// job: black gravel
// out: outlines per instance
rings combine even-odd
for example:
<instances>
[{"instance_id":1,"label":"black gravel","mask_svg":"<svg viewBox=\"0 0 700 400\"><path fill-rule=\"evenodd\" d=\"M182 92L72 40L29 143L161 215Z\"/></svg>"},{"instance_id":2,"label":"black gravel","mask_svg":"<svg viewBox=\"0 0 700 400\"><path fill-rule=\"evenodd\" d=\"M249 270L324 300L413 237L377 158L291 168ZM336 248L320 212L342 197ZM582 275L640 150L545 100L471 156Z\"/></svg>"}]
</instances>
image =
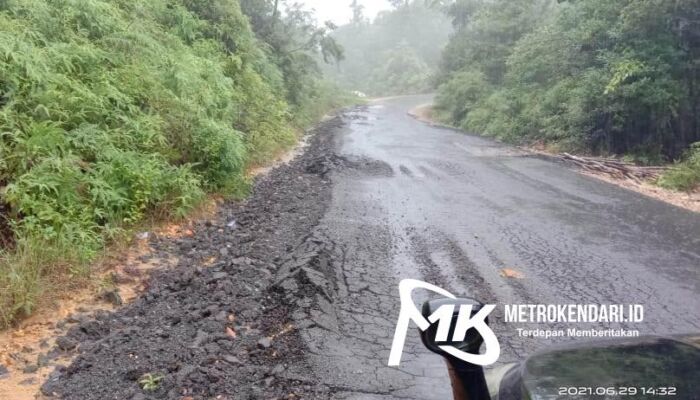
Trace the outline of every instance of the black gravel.
<instances>
[{"instance_id":1,"label":"black gravel","mask_svg":"<svg viewBox=\"0 0 700 400\"><path fill-rule=\"evenodd\" d=\"M55 351L79 353L74 362L66 368L58 368L43 385L42 392L46 396L72 400L187 399L261 399L329 398L331 389L317 384L304 365L304 348L295 327L290 325L292 309L279 287L281 267L305 263L299 246L308 246L308 238L323 216L331 198L331 187L327 175L329 170L342 164L365 165L332 156L334 135L345 124L340 116L321 124L312 134L309 148L293 162L278 168L256 182L251 197L244 202L230 202L222 206L215 219L197 224L194 236L180 239L150 238L157 256L177 256L181 260L175 269L155 273L149 282L149 288L138 300L114 313L101 312L91 318L77 321L66 336L58 339ZM283 268L282 281L292 275ZM218 258L212 266L205 263L213 257ZM153 385L144 389L147 376ZM299 282L299 290L305 290L305 282Z\"/></svg>"}]
</instances>

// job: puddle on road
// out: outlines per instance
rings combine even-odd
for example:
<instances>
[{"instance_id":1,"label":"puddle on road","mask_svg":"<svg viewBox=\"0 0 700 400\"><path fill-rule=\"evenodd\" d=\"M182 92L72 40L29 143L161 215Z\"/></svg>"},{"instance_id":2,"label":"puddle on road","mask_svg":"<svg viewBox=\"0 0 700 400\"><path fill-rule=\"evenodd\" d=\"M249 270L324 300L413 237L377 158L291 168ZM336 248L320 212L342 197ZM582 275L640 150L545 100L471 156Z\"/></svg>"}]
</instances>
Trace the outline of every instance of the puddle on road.
<instances>
[{"instance_id":1,"label":"puddle on road","mask_svg":"<svg viewBox=\"0 0 700 400\"><path fill-rule=\"evenodd\" d=\"M527 153L519 149L497 144L490 144L480 143L473 145L467 145L454 141L452 145L462 150L472 157L483 157L487 158L498 157L515 157L528 155Z\"/></svg>"}]
</instances>

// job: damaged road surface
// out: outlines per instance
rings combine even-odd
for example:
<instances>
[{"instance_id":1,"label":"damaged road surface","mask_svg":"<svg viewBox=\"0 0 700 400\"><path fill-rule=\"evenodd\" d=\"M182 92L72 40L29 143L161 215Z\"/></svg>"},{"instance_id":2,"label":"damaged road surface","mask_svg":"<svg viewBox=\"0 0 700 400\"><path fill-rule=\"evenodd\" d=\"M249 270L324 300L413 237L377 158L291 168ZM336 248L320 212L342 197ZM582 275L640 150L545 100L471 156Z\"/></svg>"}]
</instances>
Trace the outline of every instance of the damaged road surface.
<instances>
[{"instance_id":1,"label":"damaged road surface","mask_svg":"<svg viewBox=\"0 0 700 400\"><path fill-rule=\"evenodd\" d=\"M620 328L636 329L643 335L700 331L700 216L581 175L566 167L487 140L424 124L406 116L406 111L430 100L420 96L381 101L345 113L322 124L315 130L305 153L258 180L248 201L223 205L216 219L198 224L192 237L177 239L151 238L151 245L163 255L180 257L176 269L155 273L147 290L137 301L112 314L103 313L87 319L73 319L69 334L58 341L60 351L79 354L70 367L57 369L41 389L46 397L75 400L188 399L450 399L451 393L444 362L421 347L416 330L409 332L400 369L386 366L399 308L398 281L409 278L431 282L453 293L500 305L490 320L502 347L501 363L516 360L552 343L552 339L519 336L517 329L600 328L610 324L550 325L505 323L503 304L642 304L645 308L643 324L620 323Z\"/></svg>"}]
</instances>

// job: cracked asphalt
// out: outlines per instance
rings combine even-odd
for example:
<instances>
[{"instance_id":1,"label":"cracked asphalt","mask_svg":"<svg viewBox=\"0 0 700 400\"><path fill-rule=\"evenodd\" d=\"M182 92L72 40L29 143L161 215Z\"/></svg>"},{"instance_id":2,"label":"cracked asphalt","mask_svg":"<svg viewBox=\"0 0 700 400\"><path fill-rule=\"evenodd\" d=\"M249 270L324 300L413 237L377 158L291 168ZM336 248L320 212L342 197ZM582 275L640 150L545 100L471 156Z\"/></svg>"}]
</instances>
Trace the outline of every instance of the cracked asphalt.
<instances>
[{"instance_id":1,"label":"cracked asphalt","mask_svg":"<svg viewBox=\"0 0 700 400\"><path fill-rule=\"evenodd\" d=\"M336 283L332 300L319 302L324 321L300 332L309 349L308 360L321 381L337 390L337 399L446 399L451 397L443 361L421 348L416 330L409 333L401 368L389 368L386 363L398 312L398 282L408 277L437 284L453 293L495 304L644 304L644 323L585 325L577 326L636 329L643 335L700 332L700 216L580 174L565 165L547 160L486 139L420 123L407 115L407 111L431 100L426 95L378 101L352 114L336 140L337 154L365 158L384 166L379 173L340 172L333 175L332 202L316 231L328 247L327 277ZM496 315L492 323L502 346L501 362L517 360L552 344L552 339L519 338L516 329L577 327L503 323L503 315ZM521 279L500 276L504 267L519 272ZM300 323L309 316L301 311L296 316Z\"/></svg>"},{"instance_id":2,"label":"cracked asphalt","mask_svg":"<svg viewBox=\"0 0 700 400\"><path fill-rule=\"evenodd\" d=\"M643 304L645 311L643 323L584 325L577 326L637 329L642 335L700 333L700 216L583 175L567 166L486 139L424 124L408 116L406 112L431 100L427 95L380 100L345 112L319 125L303 154L257 181L251 197L244 202L226 202L214 219L198 222L191 237L175 239L151 238L156 257L179 257L176 268L155 273L140 299L115 312L69 317L69 331L46 356L76 354L75 361L66 368L58 366L41 389L45 396L71 400L230 399L450 399L451 393L444 362L421 346L416 329L409 331L400 368L386 366L399 310L398 285L402 279L418 279L440 286L454 294L499 305L490 321L502 347L501 363L518 360L561 339L521 338L516 329L576 327L504 323L504 304ZM140 386L144 376L160 377L158 389L149 392ZM413 298L418 304L430 295L419 292Z\"/></svg>"}]
</instances>

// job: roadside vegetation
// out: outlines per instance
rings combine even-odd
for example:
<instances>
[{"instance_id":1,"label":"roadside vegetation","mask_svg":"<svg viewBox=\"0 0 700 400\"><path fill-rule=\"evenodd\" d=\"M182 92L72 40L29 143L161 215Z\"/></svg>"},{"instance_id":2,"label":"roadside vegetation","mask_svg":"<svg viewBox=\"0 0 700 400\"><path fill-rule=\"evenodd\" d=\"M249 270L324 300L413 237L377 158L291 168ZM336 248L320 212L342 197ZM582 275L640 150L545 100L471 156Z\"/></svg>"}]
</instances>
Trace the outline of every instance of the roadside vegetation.
<instances>
[{"instance_id":1,"label":"roadside vegetation","mask_svg":"<svg viewBox=\"0 0 700 400\"><path fill-rule=\"evenodd\" d=\"M298 131L347 98L338 97L336 87L321 81L317 53L331 63L343 58L342 48L327 35L332 27L317 27L312 15L295 6L282 13L280 1L239 0L0 0L0 236L0 327L31 313L50 281L59 276L79 279L89 273L87 267L112 239L120 238L145 219L183 217L210 192L241 196L246 190L245 172L249 165L263 163L296 141Z\"/></svg>"},{"instance_id":2,"label":"roadside vegetation","mask_svg":"<svg viewBox=\"0 0 700 400\"><path fill-rule=\"evenodd\" d=\"M337 80L346 89L359 91L374 96L382 96L425 93L433 91L433 82L443 48L447 43L451 29L450 20L444 13L428 6L424 0L413 0L409 1L394 1L392 9L380 13L374 20L370 20L365 16L363 6L354 0L350 5L354 17L350 23L339 27L331 35L344 48L347 58L338 65L327 65L325 71L327 76Z\"/></svg>"},{"instance_id":3,"label":"roadside vegetation","mask_svg":"<svg viewBox=\"0 0 700 400\"><path fill-rule=\"evenodd\" d=\"M684 160L658 181L664 187L689 190L700 185L700 145L692 143L700 142L700 7L695 0L585 0L458 0L454 1L430 1L432 5L442 8L452 19L455 31L444 53L438 78L439 87L436 102L437 115L442 121L469 131L516 143L544 143L561 151L625 156L641 164L653 164Z\"/></svg>"},{"instance_id":4,"label":"roadside vegetation","mask_svg":"<svg viewBox=\"0 0 700 400\"><path fill-rule=\"evenodd\" d=\"M676 165L659 179L659 185L666 188L690 191L698 187L700 183L700 143L695 143L684 157L682 162Z\"/></svg>"}]
</instances>

